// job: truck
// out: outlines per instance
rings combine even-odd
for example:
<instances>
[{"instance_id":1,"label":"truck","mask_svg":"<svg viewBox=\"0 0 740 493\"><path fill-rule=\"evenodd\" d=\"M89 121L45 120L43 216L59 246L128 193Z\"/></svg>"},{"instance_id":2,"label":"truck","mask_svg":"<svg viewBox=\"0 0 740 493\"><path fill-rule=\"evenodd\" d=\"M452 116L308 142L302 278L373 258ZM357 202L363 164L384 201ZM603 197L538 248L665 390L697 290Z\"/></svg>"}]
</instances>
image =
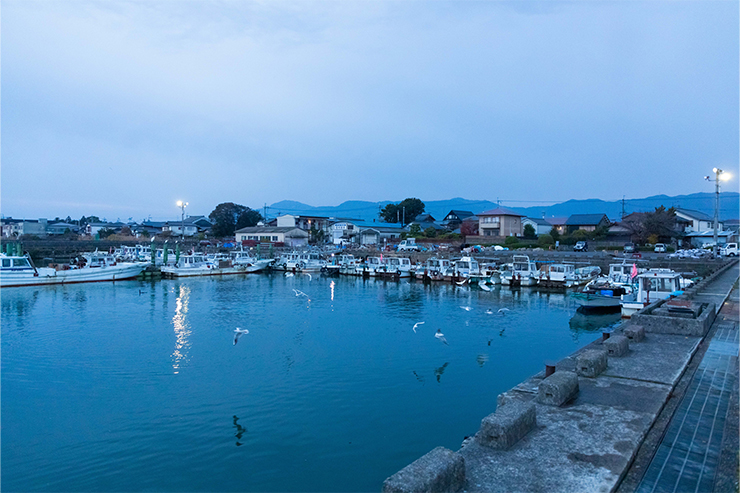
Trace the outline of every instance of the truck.
<instances>
[{"instance_id":1,"label":"truck","mask_svg":"<svg viewBox=\"0 0 740 493\"><path fill-rule=\"evenodd\" d=\"M738 256L738 244L736 243L727 243L725 246L720 249L720 254L723 256Z\"/></svg>"},{"instance_id":2,"label":"truck","mask_svg":"<svg viewBox=\"0 0 740 493\"><path fill-rule=\"evenodd\" d=\"M397 251L401 252L402 251L415 251L417 252L421 250L419 246L415 243L415 238L408 238L403 240L399 243L397 247Z\"/></svg>"}]
</instances>

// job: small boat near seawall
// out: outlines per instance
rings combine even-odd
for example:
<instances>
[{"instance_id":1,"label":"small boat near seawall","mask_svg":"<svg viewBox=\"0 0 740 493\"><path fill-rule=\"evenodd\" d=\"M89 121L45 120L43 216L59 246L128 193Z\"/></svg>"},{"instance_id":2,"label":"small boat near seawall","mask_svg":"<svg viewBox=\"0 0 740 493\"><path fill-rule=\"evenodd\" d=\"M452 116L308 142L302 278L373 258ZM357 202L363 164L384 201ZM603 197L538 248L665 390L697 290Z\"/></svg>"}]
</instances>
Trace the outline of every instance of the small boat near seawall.
<instances>
[{"instance_id":1,"label":"small boat near seawall","mask_svg":"<svg viewBox=\"0 0 740 493\"><path fill-rule=\"evenodd\" d=\"M112 281L136 278L149 264L144 262L129 263L125 262L116 262L112 256L95 252L93 253L83 254L83 258L75 265L55 265L51 267L35 267L28 256L11 256L0 253L0 287L12 287L93 282Z\"/></svg>"}]
</instances>

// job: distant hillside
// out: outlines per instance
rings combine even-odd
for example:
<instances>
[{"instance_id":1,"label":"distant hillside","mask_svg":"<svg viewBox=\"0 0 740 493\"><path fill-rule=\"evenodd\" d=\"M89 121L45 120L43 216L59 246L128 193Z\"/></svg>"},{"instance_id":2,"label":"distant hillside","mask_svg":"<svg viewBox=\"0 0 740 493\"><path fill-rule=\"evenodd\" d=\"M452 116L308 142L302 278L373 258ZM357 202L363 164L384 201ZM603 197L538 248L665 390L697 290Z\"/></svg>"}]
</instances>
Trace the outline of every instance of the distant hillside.
<instances>
[{"instance_id":1,"label":"distant hillside","mask_svg":"<svg viewBox=\"0 0 740 493\"><path fill-rule=\"evenodd\" d=\"M370 220L377 219L379 210L391 201L370 202L366 201L348 201L336 206L312 206L298 202L285 200L271 205L268 209L268 217L275 217L280 214L307 214L321 216L350 218ZM576 214L604 213L612 220L617 220L621 217L622 201L605 201L597 199L586 200L572 200L548 206L514 207L502 201L502 205L530 217L558 217ZM624 205L626 213L650 211L662 205L668 207L672 206L700 211L713 217L714 211L714 193L697 193L688 195L674 196L658 195L640 199L626 199ZM497 207L497 203L486 200L472 200L461 198L453 198L448 200L434 201L425 201L426 212L431 214L438 220L442 220L451 209L466 210L477 213ZM740 194L736 192L723 192L720 196L720 219L738 219L740 215Z\"/></svg>"}]
</instances>

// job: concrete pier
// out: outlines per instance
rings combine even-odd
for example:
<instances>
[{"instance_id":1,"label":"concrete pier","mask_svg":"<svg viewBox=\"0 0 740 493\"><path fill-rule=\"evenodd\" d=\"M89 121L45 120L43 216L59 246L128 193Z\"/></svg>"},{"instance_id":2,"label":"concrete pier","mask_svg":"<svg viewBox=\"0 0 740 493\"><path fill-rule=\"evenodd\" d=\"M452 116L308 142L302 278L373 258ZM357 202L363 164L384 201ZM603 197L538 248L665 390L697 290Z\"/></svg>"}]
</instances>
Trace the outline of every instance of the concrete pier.
<instances>
[{"instance_id":1,"label":"concrete pier","mask_svg":"<svg viewBox=\"0 0 740 493\"><path fill-rule=\"evenodd\" d=\"M477 434L472 440L466 440L459 452L465 463L465 491L505 492L518 491L563 492L589 492L636 491L662 438L662 432L654 439L658 423L665 429L676 409L674 394L678 385L698 368L695 355L704 351L706 331L697 334L699 324L714 322L717 308L722 307L738 277L738 266L736 262L713 276L684 298L686 302L701 305L703 318L688 330L673 330L665 324L683 327L689 318L680 310L653 315L645 313L639 325L633 320L615 330L609 339L597 340L557 363L557 372L546 379L544 370L501 395L498 401L505 407L517 402L534 409L536 424L515 443L507 443L506 449L492 447ZM568 391L568 400L555 402L537 397L544 389L553 394ZM737 368L737 342L732 342L735 352L729 355ZM653 488L655 483L637 491L665 491ZM560 373L550 386L542 384ZM695 459L686 472L695 472ZM732 353L724 343L718 350ZM606 369L601 361L605 351L607 355ZM737 449L735 445L735 474L737 474ZM587 365L587 361L596 365L592 371ZM737 379L732 386L737 397ZM711 481L704 478L703 486ZM717 332L713 325L710 334Z\"/></svg>"}]
</instances>

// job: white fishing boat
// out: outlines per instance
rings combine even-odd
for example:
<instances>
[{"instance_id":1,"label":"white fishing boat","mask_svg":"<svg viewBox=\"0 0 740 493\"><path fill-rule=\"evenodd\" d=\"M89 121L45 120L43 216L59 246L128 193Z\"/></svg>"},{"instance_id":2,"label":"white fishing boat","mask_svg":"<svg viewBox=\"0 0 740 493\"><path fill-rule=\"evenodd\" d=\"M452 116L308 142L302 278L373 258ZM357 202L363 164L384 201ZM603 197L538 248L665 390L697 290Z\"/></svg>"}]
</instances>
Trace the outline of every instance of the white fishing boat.
<instances>
[{"instance_id":1,"label":"white fishing boat","mask_svg":"<svg viewBox=\"0 0 740 493\"><path fill-rule=\"evenodd\" d=\"M385 268L385 260L381 257L368 257L364 263L357 266L356 270L357 274L366 277L376 277L378 271L383 271Z\"/></svg>"},{"instance_id":2,"label":"white fishing boat","mask_svg":"<svg viewBox=\"0 0 740 493\"><path fill-rule=\"evenodd\" d=\"M274 263L274 259L257 259L242 249L230 252L228 255L234 267L244 267L244 272L249 273L259 272L265 269Z\"/></svg>"},{"instance_id":3,"label":"white fishing boat","mask_svg":"<svg viewBox=\"0 0 740 493\"><path fill-rule=\"evenodd\" d=\"M0 254L0 287L9 287L90 282L125 280L135 278L147 267L148 263L139 262L135 263L116 262L112 255L95 252L84 254L75 265L59 264L53 264L49 267L35 267L28 256L17 256Z\"/></svg>"},{"instance_id":4,"label":"white fishing boat","mask_svg":"<svg viewBox=\"0 0 740 493\"><path fill-rule=\"evenodd\" d=\"M409 258L392 257L388 257L385 265L384 274L390 276L397 278L410 278L412 266L411 262Z\"/></svg>"},{"instance_id":5,"label":"white fishing boat","mask_svg":"<svg viewBox=\"0 0 740 493\"><path fill-rule=\"evenodd\" d=\"M451 264L449 268L444 271L444 278L446 281L457 280L467 280L472 276L480 276L481 273L479 263L473 257L465 256L457 260L451 261Z\"/></svg>"},{"instance_id":6,"label":"white fishing boat","mask_svg":"<svg viewBox=\"0 0 740 493\"><path fill-rule=\"evenodd\" d=\"M562 263L558 264L544 264L540 270L538 285L547 288L568 288L585 284L598 276L601 270L598 266L591 266L576 268L574 264L568 263Z\"/></svg>"},{"instance_id":7,"label":"white fishing boat","mask_svg":"<svg viewBox=\"0 0 740 493\"><path fill-rule=\"evenodd\" d=\"M415 278L422 280L426 277L425 276L432 280L437 281L443 280L445 271L450 268L450 261L451 260L433 257L426 260L426 262L417 268L415 272Z\"/></svg>"},{"instance_id":8,"label":"white fishing boat","mask_svg":"<svg viewBox=\"0 0 740 493\"><path fill-rule=\"evenodd\" d=\"M538 283L540 275L539 271L536 267L535 262L530 260L528 256L524 255L514 255L512 259L512 268L501 276L501 281L503 285L514 286L534 286Z\"/></svg>"},{"instance_id":9,"label":"white fishing boat","mask_svg":"<svg viewBox=\"0 0 740 493\"><path fill-rule=\"evenodd\" d=\"M641 274L638 274L635 280L636 288L632 293L621 296L621 307L622 317L629 318L634 314L651 303L662 299L666 299L672 296L678 296L683 293L680 274L670 269L651 269Z\"/></svg>"},{"instance_id":10,"label":"white fishing boat","mask_svg":"<svg viewBox=\"0 0 740 493\"><path fill-rule=\"evenodd\" d=\"M316 252L302 252L297 255L291 254L289 259L285 263L285 269L289 271L312 272L318 272L326 265L326 261L322 259L320 254Z\"/></svg>"}]
</instances>

